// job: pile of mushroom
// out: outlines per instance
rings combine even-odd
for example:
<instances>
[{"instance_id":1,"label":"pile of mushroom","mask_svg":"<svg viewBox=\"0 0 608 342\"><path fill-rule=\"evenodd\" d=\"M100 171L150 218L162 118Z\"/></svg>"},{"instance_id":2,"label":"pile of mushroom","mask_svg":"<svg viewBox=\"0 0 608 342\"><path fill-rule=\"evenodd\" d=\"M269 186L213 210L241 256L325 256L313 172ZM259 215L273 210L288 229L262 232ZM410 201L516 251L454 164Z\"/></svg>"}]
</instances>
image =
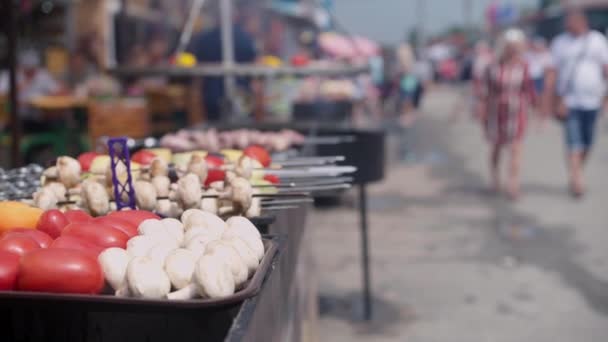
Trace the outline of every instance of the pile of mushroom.
<instances>
[{"instance_id":1,"label":"pile of mushroom","mask_svg":"<svg viewBox=\"0 0 608 342\"><path fill-rule=\"evenodd\" d=\"M253 198L254 193L249 180L254 174L255 169L262 168L260 163L246 156L241 157L238 163L233 167L234 171L226 171L226 182L213 182L208 189L202 188L209 174L209 168L203 155L193 154L185 168L176 170L180 176L176 184L172 184L168 176L168 165L159 158L155 159L147 170L139 178L134 184L134 188L136 195L136 204L139 209L154 211L166 217L179 217L183 211L191 209L201 209L207 212L225 217L232 215L247 215L248 218L261 215L261 202Z\"/></svg>"},{"instance_id":2,"label":"pile of mushroom","mask_svg":"<svg viewBox=\"0 0 608 342\"><path fill-rule=\"evenodd\" d=\"M225 180L209 184L207 188L203 187L209 176L209 168L204 157L198 154L192 154L185 168L175 168L179 177L175 184L169 177L169 165L161 158L154 159L150 165L133 173L133 187L136 207L141 210L153 211L165 217L179 217L185 210L198 209L224 217L235 215L245 215L249 217L261 216L261 200L254 198L254 191L249 180L256 177L256 170L263 168L259 162L247 156L243 155L235 165L222 167L227 175ZM58 158L55 166L45 170L42 179L42 187L33 196L34 205L45 210L82 208L94 216L102 216L115 209L113 184L112 182L113 174L109 163L102 174L92 174L83 181L79 162L74 158L62 156ZM115 176L121 181L127 181L127 171L125 165L118 163Z\"/></svg>"},{"instance_id":3,"label":"pile of mushroom","mask_svg":"<svg viewBox=\"0 0 608 342\"><path fill-rule=\"evenodd\" d=\"M81 168L80 164L76 159L65 156L57 158L56 165L44 170L41 181L42 187L33 196L33 202L34 206L47 210L61 208L83 208L94 216L101 216L106 214L114 208L110 205L111 191L106 190L106 184L94 179L81 180Z\"/></svg>"},{"instance_id":4,"label":"pile of mushroom","mask_svg":"<svg viewBox=\"0 0 608 342\"><path fill-rule=\"evenodd\" d=\"M182 214L181 221L176 219L150 220L143 221L138 228L139 235L129 240L126 250L115 248L109 249L100 254L99 259L107 282L113 289L116 295L152 299L186 300L196 298L207 298L214 299L229 296L245 286L248 280L252 277L264 255L264 248L260 233L248 219L238 216L224 221L217 216L198 209L189 209Z\"/></svg>"}]
</instances>

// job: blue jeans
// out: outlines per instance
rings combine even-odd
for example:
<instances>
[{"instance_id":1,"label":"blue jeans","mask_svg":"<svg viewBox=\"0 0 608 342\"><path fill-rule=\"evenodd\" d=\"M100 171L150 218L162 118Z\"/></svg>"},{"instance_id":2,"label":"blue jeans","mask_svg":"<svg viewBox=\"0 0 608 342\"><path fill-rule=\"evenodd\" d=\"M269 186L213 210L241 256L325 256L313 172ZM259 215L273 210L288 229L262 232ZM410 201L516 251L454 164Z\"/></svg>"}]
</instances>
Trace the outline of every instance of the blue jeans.
<instances>
[{"instance_id":1,"label":"blue jeans","mask_svg":"<svg viewBox=\"0 0 608 342\"><path fill-rule=\"evenodd\" d=\"M538 94L542 94L544 90L544 78L540 77L542 78L537 78L533 80L534 86L537 93Z\"/></svg>"},{"instance_id":2,"label":"blue jeans","mask_svg":"<svg viewBox=\"0 0 608 342\"><path fill-rule=\"evenodd\" d=\"M564 124L567 144L569 151L573 152L584 151L589 151L593 145L594 139L595 127L599 110L599 109L590 110L574 109L569 109L568 116Z\"/></svg>"}]
</instances>

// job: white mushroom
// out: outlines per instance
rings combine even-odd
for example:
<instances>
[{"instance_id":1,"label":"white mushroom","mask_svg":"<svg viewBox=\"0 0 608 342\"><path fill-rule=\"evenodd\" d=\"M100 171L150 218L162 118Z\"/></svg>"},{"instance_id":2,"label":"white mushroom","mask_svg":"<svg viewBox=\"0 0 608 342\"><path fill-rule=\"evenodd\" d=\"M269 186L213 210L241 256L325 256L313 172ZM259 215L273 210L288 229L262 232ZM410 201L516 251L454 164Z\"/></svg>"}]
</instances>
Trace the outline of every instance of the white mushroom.
<instances>
[{"instance_id":1,"label":"white mushroom","mask_svg":"<svg viewBox=\"0 0 608 342\"><path fill-rule=\"evenodd\" d=\"M147 256L159 264L164 265L166 258L176 249L175 245L160 242L162 243L157 244L148 251Z\"/></svg>"},{"instance_id":2,"label":"white mushroom","mask_svg":"<svg viewBox=\"0 0 608 342\"><path fill-rule=\"evenodd\" d=\"M67 188L62 183L56 182L50 182L45 185L44 185L42 189L47 189L53 192L56 198L60 201L64 201L66 200Z\"/></svg>"},{"instance_id":3,"label":"white mushroom","mask_svg":"<svg viewBox=\"0 0 608 342\"><path fill-rule=\"evenodd\" d=\"M167 162L160 158L155 158L152 162L150 166L150 177L153 178L159 176L166 177L168 174L168 167Z\"/></svg>"},{"instance_id":4,"label":"white mushroom","mask_svg":"<svg viewBox=\"0 0 608 342\"><path fill-rule=\"evenodd\" d=\"M253 189L250 182L246 179L241 177L233 177L228 181L228 186L225 191L222 195L221 198L230 200L233 207L236 212L240 214L244 214L251 206L253 195Z\"/></svg>"},{"instance_id":5,"label":"white mushroom","mask_svg":"<svg viewBox=\"0 0 608 342\"><path fill-rule=\"evenodd\" d=\"M141 236L136 236L130 239L127 243L127 251L131 257L142 257L147 255L150 249L152 249L159 242L151 236L139 235Z\"/></svg>"},{"instance_id":6,"label":"white mushroom","mask_svg":"<svg viewBox=\"0 0 608 342\"><path fill-rule=\"evenodd\" d=\"M259 261L264 257L264 246L259 232L251 222L246 218L237 216L231 218L227 221L228 227L221 238L229 240L233 238L240 238L254 253Z\"/></svg>"},{"instance_id":7,"label":"white mushroom","mask_svg":"<svg viewBox=\"0 0 608 342\"><path fill-rule=\"evenodd\" d=\"M138 228L138 233L142 236L146 236L150 238L157 243L165 244L174 247L174 249L179 247L180 243L177 236L170 232L161 220L153 219L148 219L141 222Z\"/></svg>"},{"instance_id":8,"label":"white mushroom","mask_svg":"<svg viewBox=\"0 0 608 342\"><path fill-rule=\"evenodd\" d=\"M52 166L44 170L41 177L41 183L42 185L46 185L50 183L57 182L59 176L58 174L58 170L56 166Z\"/></svg>"},{"instance_id":9,"label":"white mushroom","mask_svg":"<svg viewBox=\"0 0 608 342\"><path fill-rule=\"evenodd\" d=\"M218 198L203 198L202 201L201 205L201 209L205 212L211 213L212 214L217 215L219 211L219 203ZM211 188L204 192L204 195L211 196L219 196L219 192L216 190L212 188Z\"/></svg>"},{"instance_id":10,"label":"white mushroom","mask_svg":"<svg viewBox=\"0 0 608 342\"><path fill-rule=\"evenodd\" d=\"M195 270L194 278L196 283L202 288L202 292L210 299L227 297L235 293L235 281L233 273L221 256L212 254L202 256L198 261Z\"/></svg>"},{"instance_id":11,"label":"white mushroom","mask_svg":"<svg viewBox=\"0 0 608 342\"><path fill-rule=\"evenodd\" d=\"M80 184L81 168L80 163L75 159L67 156L63 156L58 158L56 164L58 176L59 181L67 187L65 188L71 188L76 186Z\"/></svg>"},{"instance_id":12,"label":"white mushroom","mask_svg":"<svg viewBox=\"0 0 608 342\"><path fill-rule=\"evenodd\" d=\"M187 172L195 175L198 177L200 184L204 184L207 178L208 174L208 169L206 161L203 156L197 154L193 154L189 163L187 167Z\"/></svg>"},{"instance_id":13,"label":"white mushroom","mask_svg":"<svg viewBox=\"0 0 608 342\"><path fill-rule=\"evenodd\" d=\"M181 222L185 224L188 220L191 215L200 211L199 209L189 209L185 211L184 211L180 218Z\"/></svg>"},{"instance_id":14,"label":"white mushroom","mask_svg":"<svg viewBox=\"0 0 608 342\"><path fill-rule=\"evenodd\" d=\"M138 229L138 233L141 235L150 235L160 233L166 233L166 229L161 220L157 219L146 219L139 224Z\"/></svg>"},{"instance_id":15,"label":"white mushroom","mask_svg":"<svg viewBox=\"0 0 608 342\"><path fill-rule=\"evenodd\" d=\"M184 237L184 227L182 223L178 220L173 218L168 218L161 220L161 224L164 226L166 231L175 238L178 244L180 245L183 243Z\"/></svg>"},{"instance_id":16,"label":"white mushroom","mask_svg":"<svg viewBox=\"0 0 608 342\"><path fill-rule=\"evenodd\" d=\"M171 217L177 218L181 216L183 212L183 210L178 203L173 203L175 202L171 203L171 215L168 216Z\"/></svg>"},{"instance_id":17,"label":"white mushroom","mask_svg":"<svg viewBox=\"0 0 608 342\"><path fill-rule=\"evenodd\" d=\"M152 178L151 182L154 187L156 191L157 196L162 197L168 197L169 195L171 183L170 179L166 176L156 176Z\"/></svg>"},{"instance_id":18,"label":"white mushroom","mask_svg":"<svg viewBox=\"0 0 608 342\"><path fill-rule=\"evenodd\" d=\"M123 289L127 286L127 277L126 279L127 268L131 258L129 254L126 250L119 248L109 248L104 251L98 256L98 260L104 274L104 276L108 284L116 291Z\"/></svg>"},{"instance_id":19,"label":"white mushroom","mask_svg":"<svg viewBox=\"0 0 608 342\"><path fill-rule=\"evenodd\" d=\"M182 221L184 225L185 230L187 231L195 227L204 228L208 230L210 234L218 238L219 239L222 235L224 231L227 227L226 223L220 218L216 215L199 210L188 212L186 216L185 213L182 217Z\"/></svg>"},{"instance_id":20,"label":"white mushroom","mask_svg":"<svg viewBox=\"0 0 608 342\"><path fill-rule=\"evenodd\" d=\"M185 247L196 255L197 257L203 255L206 251L207 246L211 243L218 240L216 237L205 234L199 234L190 239L187 243Z\"/></svg>"},{"instance_id":21,"label":"white mushroom","mask_svg":"<svg viewBox=\"0 0 608 342\"><path fill-rule=\"evenodd\" d=\"M34 194L33 198L34 206L44 210L49 210L58 208L58 203L59 201L54 192L50 189L46 188L42 188L42 189Z\"/></svg>"},{"instance_id":22,"label":"white mushroom","mask_svg":"<svg viewBox=\"0 0 608 342\"><path fill-rule=\"evenodd\" d=\"M246 282L248 278L249 272L247 265L245 264L240 255L232 246L218 240L208 244L206 248L205 255L210 255L218 256L227 264L233 275L236 288L241 288Z\"/></svg>"},{"instance_id":23,"label":"white mushroom","mask_svg":"<svg viewBox=\"0 0 608 342\"><path fill-rule=\"evenodd\" d=\"M258 161L250 157L243 155L239 160L235 169L235 173L240 177L244 178L248 180L252 178L254 170L263 168L263 165Z\"/></svg>"},{"instance_id":24,"label":"white mushroom","mask_svg":"<svg viewBox=\"0 0 608 342\"><path fill-rule=\"evenodd\" d=\"M225 182L223 181L218 181L211 183L209 186L210 189L213 189L219 192L224 190L225 186Z\"/></svg>"},{"instance_id":25,"label":"white mushroom","mask_svg":"<svg viewBox=\"0 0 608 342\"><path fill-rule=\"evenodd\" d=\"M254 197L256 198L252 198L251 205L247 210L245 214L246 217L251 218L260 217L262 213L262 199L258 197ZM252 194L258 194L262 192L258 189L254 189Z\"/></svg>"},{"instance_id":26,"label":"white mushroom","mask_svg":"<svg viewBox=\"0 0 608 342\"><path fill-rule=\"evenodd\" d=\"M234 294L236 288L234 276L227 262L223 259L221 255L209 254L200 257L196 263L193 276L190 284L183 288L167 295L167 298L171 300L185 300L197 297L201 297L214 299L219 298L223 298Z\"/></svg>"},{"instance_id":27,"label":"white mushroom","mask_svg":"<svg viewBox=\"0 0 608 342\"><path fill-rule=\"evenodd\" d=\"M165 298L171 289L171 283L161 264L148 257L136 257L129 263L127 271L127 277L130 291L132 295L139 298L156 299Z\"/></svg>"},{"instance_id":28,"label":"white mushroom","mask_svg":"<svg viewBox=\"0 0 608 342\"><path fill-rule=\"evenodd\" d=\"M131 293L128 284L128 282L125 282L125 286L124 286L116 291L114 295L117 297L131 297Z\"/></svg>"},{"instance_id":29,"label":"white mushroom","mask_svg":"<svg viewBox=\"0 0 608 342\"><path fill-rule=\"evenodd\" d=\"M107 214L110 210L110 199L106 190L101 184L95 181L91 180L87 180L82 183L82 189L81 193L82 199L83 204L93 216L102 216Z\"/></svg>"},{"instance_id":30,"label":"white mushroom","mask_svg":"<svg viewBox=\"0 0 608 342\"><path fill-rule=\"evenodd\" d=\"M170 200L160 199L162 200L158 200L156 206L155 211L156 213L165 217L172 217L174 216L172 210L172 204Z\"/></svg>"},{"instance_id":31,"label":"white mushroom","mask_svg":"<svg viewBox=\"0 0 608 342\"><path fill-rule=\"evenodd\" d=\"M219 239L212 233L210 233L210 231L204 227L194 227L185 232L182 244L184 247L187 246L190 241L194 238L199 235L206 235L210 237L210 238Z\"/></svg>"},{"instance_id":32,"label":"white mushroom","mask_svg":"<svg viewBox=\"0 0 608 342\"><path fill-rule=\"evenodd\" d=\"M137 180L133 185L137 207L141 210L153 211L156 207L157 201L157 195L156 188L149 182L141 180Z\"/></svg>"},{"instance_id":33,"label":"white mushroom","mask_svg":"<svg viewBox=\"0 0 608 342\"><path fill-rule=\"evenodd\" d=\"M238 253L248 269L249 276L252 276L255 272L259 265L259 261L257 256L253 250L245 243L243 239L237 237L233 237L228 239L222 239L223 242L227 244L232 246Z\"/></svg>"},{"instance_id":34,"label":"white mushroom","mask_svg":"<svg viewBox=\"0 0 608 342\"><path fill-rule=\"evenodd\" d=\"M197 208L201 206L201 202L202 192L201 185L198 176L191 173L181 178L178 182L177 199L180 204L182 208L186 209Z\"/></svg>"},{"instance_id":35,"label":"white mushroom","mask_svg":"<svg viewBox=\"0 0 608 342\"><path fill-rule=\"evenodd\" d=\"M184 288L192 282L192 278L196 264L195 254L193 252L186 249L177 249L168 255L165 261L165 270L174 288L179 290Z\"/></svg>"},{"instance_id":36,"label":"white mushroom","mask_svg":"<svg viewBox=\"0 0 608 342\"><path fill-rule=\"evenodd\" d=\"M254 224L248 219L242 216L235 216L230 218L226 221L227 229L238 230L240 234L253 236L254 237L261 238L261 234Z\"/></svg>"}]
</instances>

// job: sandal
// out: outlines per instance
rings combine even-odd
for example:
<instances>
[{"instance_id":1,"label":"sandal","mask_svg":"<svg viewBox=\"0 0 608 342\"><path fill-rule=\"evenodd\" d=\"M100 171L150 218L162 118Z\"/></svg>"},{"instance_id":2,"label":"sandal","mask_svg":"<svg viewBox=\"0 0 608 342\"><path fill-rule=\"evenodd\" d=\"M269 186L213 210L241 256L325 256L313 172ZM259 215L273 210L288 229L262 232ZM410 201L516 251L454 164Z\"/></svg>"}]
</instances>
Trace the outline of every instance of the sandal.
<instances>
[{"instance_id":1,"label":"sandal","mask_svg":"<svg viewBox=\"0 0 608 342\"><path fill-rule=\"evenodd\" d=\"M581 199L585 194L585 190L583 186L579 184L575 184L573 183L570 187L570 191L573 198L577 199Z\"/></svg>"}]
</instances>

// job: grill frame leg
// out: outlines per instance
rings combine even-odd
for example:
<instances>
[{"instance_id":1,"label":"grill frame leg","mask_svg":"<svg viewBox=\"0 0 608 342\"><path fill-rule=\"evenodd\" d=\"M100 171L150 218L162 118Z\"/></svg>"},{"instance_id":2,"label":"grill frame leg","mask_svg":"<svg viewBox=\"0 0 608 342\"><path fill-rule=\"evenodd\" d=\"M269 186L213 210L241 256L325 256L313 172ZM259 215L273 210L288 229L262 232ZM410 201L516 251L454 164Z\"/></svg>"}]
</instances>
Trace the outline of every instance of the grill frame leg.
<instances>
[{"instance_id":1,"label":"grill frame leg","mask_svg":"<svg viewBox=\"0 0 608 342\"><path fill-rule=\"evenodd\" d=\"M360 218L361 240L361 259L363 290L362 294L363 314L363 321L371 321L373 314L371 286L371 278L370 259L369 242L367 202L367 193L366 184L359 184L359 210Z\"/></svg>"}]
</instances>

